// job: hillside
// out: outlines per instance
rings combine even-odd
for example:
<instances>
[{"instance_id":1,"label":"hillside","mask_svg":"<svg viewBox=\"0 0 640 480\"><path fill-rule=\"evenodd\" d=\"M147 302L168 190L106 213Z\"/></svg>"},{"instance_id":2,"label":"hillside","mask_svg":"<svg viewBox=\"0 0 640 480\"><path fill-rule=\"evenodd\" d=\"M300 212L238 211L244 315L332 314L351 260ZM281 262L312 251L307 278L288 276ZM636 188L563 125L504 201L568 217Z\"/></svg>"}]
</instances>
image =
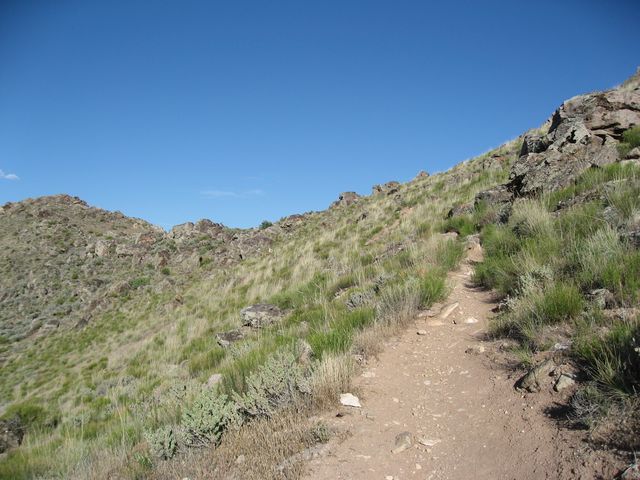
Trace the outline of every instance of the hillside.
<instances>
[{"instance_id":1,"label":"hillside","mask_svg":"<svg viewBox=\"0 0 640 480\"><path fill-rule=\"evenodd\" d=\"M88 206L84 201L63 194L3 205L0 209L0 407L2 418L0 473L1 478L141 478L159 476L231 437L236 443L246 429L281 433L292 441L273 445L272 458L247 465L214 462L209 471L238 478L299 478L304 459L295 454L332 434L323 424L302 425L289 419L309 416L334 404L359 369L379 353L383 340L399 332L419 313L447 298L447 272L456 268L468 246L480 239L486 256L475 268L474 281L501 294L500 312L490 326L493 336L510 340L509 354L523 367L533 367L550 358L573 367L579 385L568 403L575 421L597 433L602 442L627 453L637 447L637 396L640 367L638 317L640 265L640 72L616 89L574 97L563 104L544 126L438 175L420 174L405 184L394 182L374 186L369 197L345 192L325 211L290 216L262 228L233 230L207 220L180 225L166 232L146 222ZM612 434L601 426L622 412L630 420ZM279 455L297 459L283 466Z\"/></svg>"}]
</instances>

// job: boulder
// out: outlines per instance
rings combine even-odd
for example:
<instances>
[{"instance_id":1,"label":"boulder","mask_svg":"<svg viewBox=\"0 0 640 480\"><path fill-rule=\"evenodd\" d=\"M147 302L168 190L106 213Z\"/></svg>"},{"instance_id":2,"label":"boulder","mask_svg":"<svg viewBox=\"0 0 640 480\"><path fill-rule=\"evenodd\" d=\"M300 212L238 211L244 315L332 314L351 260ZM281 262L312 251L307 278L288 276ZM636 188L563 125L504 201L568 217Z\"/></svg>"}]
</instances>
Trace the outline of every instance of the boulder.
<instances>
[{"instance_id":1,"label":"boulder","mask_svg":"<svg viewBox=\"0 0 640 480\"><path fill-rule=\"evenodd\" d=\"M428 178L430 176L429 173L423 170L416 175L416 176L414 180L416 180L424 178Z\"/></svg>"},{"instance_id":2,"label":"boulder","mask_svg":"<svg viewBox=\"0 0 640 480\"><path fill-rule=\"evenodd\" d=\"M243 325L255 328L263 328L278 322L282 319L283 313L279 307L269 304L255 304L247 307L241 310L240 314Z\"/></svg>"},{"instance_id":3,"label":"boulder","mask_svg":"<svg viewBox=\"0 0 640 480\"><path fill-rule=\"evenodd\" d=\"M8 419L0 420L0 454L17 447L21 444L24 436L24 428L18 416Z\"/></svg>"},{"instance_id":4,"label":"boulder","mask_svg":"<svg viewBox=\"0 0 640 480\"><path fill-rule=\"evenodd\" d=\"M472 202L456 205L450 209L446 216L447 219L457 216L466 215L473 213L474 209L474 204Z\"/></svg>"},{"instance_id":5,"label":"boulder","mask_svg":"<svg viewBox=\"0 0 640 480\"><path fill-rule=\"evenodd\" d=\"M615 298L613 294L607 289L602 288L590 291L588 296L591 301L597 306L601 309L612 308L615 304Z\"/></svg>"}]
</instances>

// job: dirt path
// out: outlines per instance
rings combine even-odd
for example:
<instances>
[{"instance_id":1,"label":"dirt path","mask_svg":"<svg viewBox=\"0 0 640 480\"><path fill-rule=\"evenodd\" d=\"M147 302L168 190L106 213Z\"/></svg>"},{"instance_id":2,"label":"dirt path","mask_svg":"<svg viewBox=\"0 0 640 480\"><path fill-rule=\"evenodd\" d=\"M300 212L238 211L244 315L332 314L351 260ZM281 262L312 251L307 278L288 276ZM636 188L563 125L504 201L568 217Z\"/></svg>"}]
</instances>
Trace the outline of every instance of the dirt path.
<instances>
[{"instance_id":1,"label":"dirt path","mask_svg":"<svg viewBox=\"0 0 640 480\"><path fill-rule=\"evenodd\" d=\"M361 409L344 407L325 416L324 420L341 432L349 432L345 439L331 439L323 455L308 464L308 479L364 479L368 480L443 479L500 479L613 478L611 464L593 453L583 439L584 433L559 428L544 412L555 401L563 401L569 393L545 392L524 396L512 388L518 373L512 374L495 362L501 355L497 343L482 342L481 338L494 305L490 292L475 289L470 283L472 264L482 256L479 246L450 278L453 290L440 314L431 318L424 316L398 338L388 342L378 360L367 368L354 384L362 405ZM399 453L392 452L397 446L396 437L406 432L411 435L412 445ZM450 314L445 319L446 308L456 304Z\"/></svg>"}]
</instances>

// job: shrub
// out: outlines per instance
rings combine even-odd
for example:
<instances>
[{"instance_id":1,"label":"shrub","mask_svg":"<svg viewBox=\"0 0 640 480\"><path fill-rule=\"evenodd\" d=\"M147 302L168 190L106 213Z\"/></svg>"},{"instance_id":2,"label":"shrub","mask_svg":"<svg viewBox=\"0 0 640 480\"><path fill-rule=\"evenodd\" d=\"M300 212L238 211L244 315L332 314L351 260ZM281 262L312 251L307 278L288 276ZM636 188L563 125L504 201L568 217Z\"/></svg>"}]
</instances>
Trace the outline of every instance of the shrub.
<instances>
[{"instance_id":1,"label":"shrub","mask_svg":"<svg viewBox=\"0 0 640 480\"><path fill-rule=\"evenodd\" d=\"M177 451L178 445L174 426L163 426L153 431L145 432L145 439L147 440L151 453L158 458L163 460L167 460L173 457Z\"/></svg>"},{"instance_id":2,"label":"shrub","mask_svg":"<svg viewBox=\"0 0 640 480\"><path fill-rule=\"evenodd\" d=\"M259 228L262 230L266 229L267 228L272 226L273 224L272 222L265 220L263 221L262 221Z\"/></svg>"},{"instance_id":3,"label":"shrub","mask_svg":"<svg viewBox=\"0 0 640 480\"><path fill-rule=\"evenodd\" d=\"M218 395L214 389L204 389L189 408L184 411L181 423L185 444L191 447L203 447L212 443L217 444L220 440L222 434L228 426L237 424L241 422L236 405L228 400L227 395Z\"/></svg>"},{"instance_id":4,"label":"shrub","mask_svg":"<svg viewBox=\"0 0 640 480\"><path fill-rule=\"evenodd\" d=\"M8 407L1 418L11 418L18 417L21 423L24 428L31 431L36 430L47 430L56 426L60 419L60 413L55 409L48 409L34 401L26 401L26 402L15 404Z\"/></svg>"},{"instance_id":5,"label":"shrub","mask_svg":"<svg viewBox=\"0 0 640 480\"><path fill-rule=\"evenodd\" d=\"M310 393L309 383L304 367L298 363L293 352L287 349L277 353L248 378L245 394L235 396L242 411L252 417L271 417L276 411L285 406L292 404L300 395Z\"/></svg>"}]
</instances>

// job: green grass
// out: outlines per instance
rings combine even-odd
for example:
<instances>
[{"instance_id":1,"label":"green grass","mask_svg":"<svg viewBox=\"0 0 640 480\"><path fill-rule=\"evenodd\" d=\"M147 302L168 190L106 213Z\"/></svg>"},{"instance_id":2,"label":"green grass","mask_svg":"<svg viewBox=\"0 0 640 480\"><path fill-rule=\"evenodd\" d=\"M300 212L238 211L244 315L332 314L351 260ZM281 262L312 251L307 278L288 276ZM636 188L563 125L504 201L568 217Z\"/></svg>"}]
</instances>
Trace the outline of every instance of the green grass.
<instances>
[{"instance_id":1,"label":"green grass","mask_svg":"<svg viewBox=\"0 0 640 480\"><path fill-rule=\"evenodd\" d=\"M446 271L440 268L432 268L420 278L419 288L420 304L421 308L429 308L432 304L441 300L447 295L446 276Z\"/></svg>"},{"instance_id":2,"label":"green grass","mask_svg":"<svg viewBox=\"0 0 640 480\"><path fill-rule=\"evenodd\" d=\"M326 353L341 353L346 351L351 347L353 336L356 331L361 330L372 323L375 317L374 309L366 308L354 310L350 312L339 312L334 319L332 319L326 327L312 332L307 338L315 356L320 359Z\"/></svg>"}]
</instances>

